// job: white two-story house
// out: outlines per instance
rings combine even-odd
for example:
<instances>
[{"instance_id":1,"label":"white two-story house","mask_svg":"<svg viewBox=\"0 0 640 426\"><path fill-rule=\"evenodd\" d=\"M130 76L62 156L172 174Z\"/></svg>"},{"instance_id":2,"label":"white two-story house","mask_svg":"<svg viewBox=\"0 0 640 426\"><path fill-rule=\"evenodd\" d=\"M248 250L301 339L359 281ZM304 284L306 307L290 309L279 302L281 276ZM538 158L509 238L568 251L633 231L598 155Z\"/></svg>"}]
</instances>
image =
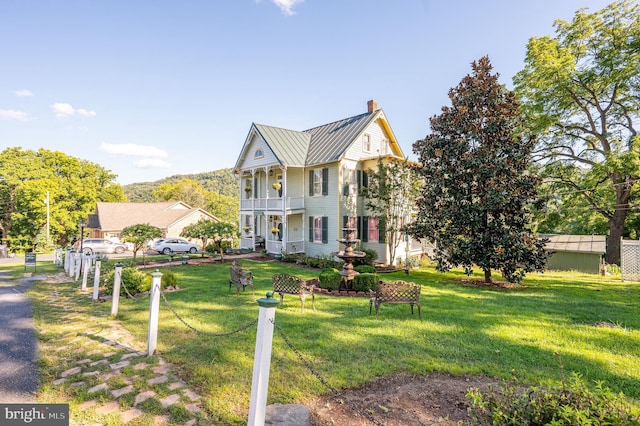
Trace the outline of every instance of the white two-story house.
<instances>
[{"instance_id":1,"label":"white two-story house","mask_svg":"<svg viewBox=\"0 0 640 426\"><path fill-rule=\"evenodd\" d=\"M378 251L378 262L391 263L385 241L384 224L368 214L360 189L368 182L366 169L376 169L379 156L400 158L404 156L382 109L378 109L376 100L371 100L365 113L303 131L298 131L258 124L252 124L233 171L240 181L240 210L241 248L264 249L269 253L304 253L309 256L330 255L345 248L338 240L343 238L343 227L357 228L357 238L361 240L360 246ZM403 243L403 247L395 251L400 261L408 254L413 255L422 253L420 242Z\"/></svg>"}]
</instances>

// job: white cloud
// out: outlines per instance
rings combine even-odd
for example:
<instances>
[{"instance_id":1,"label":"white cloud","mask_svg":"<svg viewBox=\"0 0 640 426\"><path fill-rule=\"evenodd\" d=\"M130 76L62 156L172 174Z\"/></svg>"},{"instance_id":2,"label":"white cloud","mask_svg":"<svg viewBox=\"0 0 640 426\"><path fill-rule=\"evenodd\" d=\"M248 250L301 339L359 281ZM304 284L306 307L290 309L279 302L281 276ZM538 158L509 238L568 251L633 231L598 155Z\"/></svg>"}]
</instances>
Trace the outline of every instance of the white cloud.
<instances>
[{"instance_id":1,"label":"white cloud","mask_svg":"<svg viewBox=\"0 0 640 426\"><path fill-rule=\"evenodd\" d=\"M305 0L272 0L275 5L279 7L284 14L290 16L294 15L296 13L292 10L295 5L296 5L303 2ZM258 3L262 0L256 0L257 4Z\"/></svg>"},{"instance_id":2,"label":"white cloud","mask_svg":"<svg viewBox=\"0 0 640 426\"><path fill-rule=\"evenodd\" d=\"M101 151L111 155L119 156L134 157L157 158L164 158L168 156L167 152L161 149L151 146L132 144L114 144L102 143L100 147Z\"/></svg>"},{"instance_id":3,"label":"white cloud","mask_svg":"<svg viewBox=\"0 0 640 426\"><path fill-rule=\"evenodd\" d=\"M24 89L22 90L18 90L14 92L15 95L19 97L29 97L34 96L32 92L30 90Z\"/></svg>"},{"instance_id":4,"label":"white cloud","mask_svg":"<svg viewBox=\"0 0 640 426\"><path fill-rule=\"evenodd\" d=\"M70 117L77 114L86 117L93 117L96 115L95 111L92 111L84 109L75 109L71 104L67 103L55 103L50 106L57 118L65 118Z\"/></svg>"},{"instance_id":5,"label":"white cloud","mask_svg":"<svg viewBox=\"0 0 640 426\"><path fill-rule=\"evenodd\" d=\"M171 168L171 164L163 160L147 158L148 159L142 159L134 162L133 165L134 167L143 169L152 168Z\"/></svg>"},{"instance_id":6,"label":"white cloud","mask_svg":"<svg viewBox=\"0 0 640 426\"><path fill-rule=\"evenodd\" d=\"M96 115L96 113L97 112L84 109L77 109L76 112L78 114L87 117L92 117Z\"/></svg>"},{"instance_id":7,"label":"white cloud","mask_svg":"<svg viewBox=\"0 0 640 426\"><path fill-rule=\"evenodd\" d=\"M8 110L0 110L0 119L4 120L19 121L28 121L29 118L27 113L22 111Z\"/></svg>"},{"instance_id":8,"label":"white cloud","mask_svg":"<svg viewBox=\"0 0 640 426\"><path fill-rule=\"evenodd\" d=\"M281 10L284 14L290 16L295 14L295 13L292 9L296 4L301 3L304 1L302 0L273 0L273 1Z\"/></svg>"}]
</instances>

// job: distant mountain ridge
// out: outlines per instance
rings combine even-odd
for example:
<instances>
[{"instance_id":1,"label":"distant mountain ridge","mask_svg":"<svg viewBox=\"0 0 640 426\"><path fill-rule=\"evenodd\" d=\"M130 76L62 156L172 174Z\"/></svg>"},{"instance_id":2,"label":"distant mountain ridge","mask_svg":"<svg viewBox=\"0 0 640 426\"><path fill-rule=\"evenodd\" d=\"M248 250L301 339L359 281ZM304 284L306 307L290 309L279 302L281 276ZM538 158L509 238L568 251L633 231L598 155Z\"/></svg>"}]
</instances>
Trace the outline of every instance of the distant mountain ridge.
<instances>
[{"instance_id":1,"label":"distant mountain ridge","mask_svg":"<svg viewBox=\"0 0 640 426\"><path fill-rule=\"evenodd\" d=\"M238 181L233 173L231 168L226 168L213 171L194 174L175 175L151 182L131 183L133 184L123 185L124 192L130 202L154 202L152 192L161 185L167 183L171 184L176 183L184 179L192 179L199 183L205 190L232 197L238 197L239 191L239 186Z\"/></svg>"}]
</instances>

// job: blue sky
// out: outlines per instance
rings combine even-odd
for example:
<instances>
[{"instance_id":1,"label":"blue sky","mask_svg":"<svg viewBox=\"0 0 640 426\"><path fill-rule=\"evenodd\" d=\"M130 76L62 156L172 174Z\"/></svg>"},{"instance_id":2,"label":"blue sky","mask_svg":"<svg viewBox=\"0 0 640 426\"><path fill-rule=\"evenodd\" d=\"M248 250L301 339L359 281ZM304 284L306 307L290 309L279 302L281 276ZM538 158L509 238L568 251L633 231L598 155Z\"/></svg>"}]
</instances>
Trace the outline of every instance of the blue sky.
<instances>
[{"instance_id":1,"label":"blue sky","mask_svg":"<svg viewBox=\"0 0 640 426\"><path fill-rule=\"evenodd\" d=\"M585 0L259 0L191 0L187 1L129 0L0 0L0 150L18 145L24 149L45 148L97 163L117 174L118 184L152 181L171 175L210 171L234 166L252 122L302 130L365 112L367 99L377 99L406 155L413 158L412 143L429 133L428 119L449 103L447 92L470 72L470 63L486 54L509 89L513 75L523 67L526 45L531 36L553 35L553 23L557 18L571 20L577 8L601 9L611 1Z\"/></svg>"}]
</instances>

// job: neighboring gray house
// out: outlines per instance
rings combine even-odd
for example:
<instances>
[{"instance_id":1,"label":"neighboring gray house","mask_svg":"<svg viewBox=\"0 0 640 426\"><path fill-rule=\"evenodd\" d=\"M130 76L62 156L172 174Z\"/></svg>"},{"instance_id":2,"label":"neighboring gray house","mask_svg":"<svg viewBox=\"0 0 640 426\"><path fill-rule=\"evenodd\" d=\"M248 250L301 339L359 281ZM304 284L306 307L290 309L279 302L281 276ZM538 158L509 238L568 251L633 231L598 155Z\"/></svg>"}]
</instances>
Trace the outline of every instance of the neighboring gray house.
<instances>
[{"instance_id":1,"label":"neighboring gray house","mask_svg":"<svg viewBox=\"0 0 640 426\"><path fill-rule=\"evenodd\" d=\"M600 273L606 251L606 236L602 235L569 235L541 234L539 238L546 238L550 241L546 244L545 249L551 255L548 261L548 269L553 270L573 270L590 273Z\"/></svg>"},{"instance_id":2,"label":"neighboring gray house","mask_svg":"<svg viewBox=\"0 0 640 426\"><path fill-rule=\"evenodd\" d=\"M367 102L368 112L303 131L298 131L257 124L252 124L233 171L240 179L240 227L242 231L241 248L265 248L268 253L305 253L310 256L331 254L345 247L336 241L343 237L341 229L347 224L358 229L358 237L363 247L378 251L378 262L391 263L385 241L383 224L366 212L360 190L367 182L366 169L376 168L379 156L403 159L403 154L382 109L378 109L376 100ZM410 241L406 251L404 242L396 251L401 261L407 252L411 255L423 253L420 242Z\"/></svg>"}]
</instances>

